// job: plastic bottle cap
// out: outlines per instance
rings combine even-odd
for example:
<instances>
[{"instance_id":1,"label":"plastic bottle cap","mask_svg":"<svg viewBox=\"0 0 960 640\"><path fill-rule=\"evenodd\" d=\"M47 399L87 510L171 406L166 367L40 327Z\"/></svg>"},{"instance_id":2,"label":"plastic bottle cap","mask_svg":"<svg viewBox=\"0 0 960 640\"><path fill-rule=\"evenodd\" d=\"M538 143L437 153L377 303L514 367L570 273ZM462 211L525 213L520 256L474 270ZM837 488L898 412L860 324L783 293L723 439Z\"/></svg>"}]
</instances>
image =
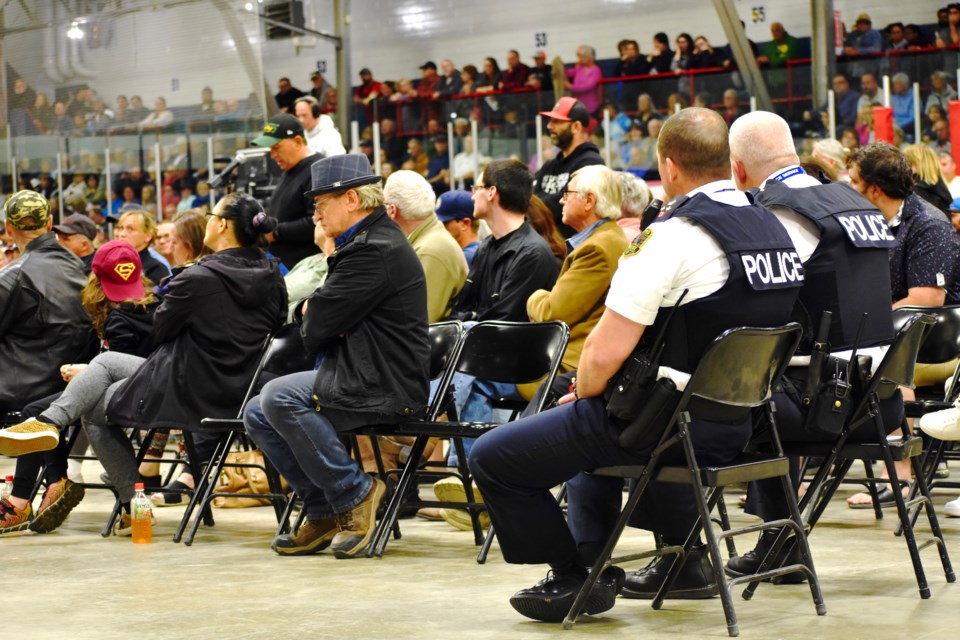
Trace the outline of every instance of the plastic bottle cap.
<instances>
[{"instance_id":1,"label":"plastic bottle cap","mask_svg":"<svg viewBox=\"0 0 960 640\"><path fill-rule=\"evenodd\" d=\"M13 482L14 478L14 476L12 475L9 475L5 476L5 481L8 482Z\"/></svg>"},{"instance_id":2,"label":"plastic bottle cap","mask_svg":"<svg viewBox=\"0 0 960 640\"><path fill-rule=\"evenodd\" d=\"M136 482L134 486L135 491L143 491L144 489L144 483L140 482Z\"/></svg>"}]
</instances>

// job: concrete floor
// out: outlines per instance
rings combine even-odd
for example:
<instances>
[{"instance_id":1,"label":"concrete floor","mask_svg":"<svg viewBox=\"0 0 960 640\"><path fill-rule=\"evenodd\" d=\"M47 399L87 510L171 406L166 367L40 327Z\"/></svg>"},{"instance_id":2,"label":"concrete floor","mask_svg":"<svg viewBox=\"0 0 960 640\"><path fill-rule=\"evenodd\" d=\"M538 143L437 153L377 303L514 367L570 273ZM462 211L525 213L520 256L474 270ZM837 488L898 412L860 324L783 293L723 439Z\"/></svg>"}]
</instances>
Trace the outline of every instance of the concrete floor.
<instances>
[{"instance_id":1,"label":"concrete floor","mask_svg":"<svg viewBox=\"0 0 960 640\"><path fill-rule=\"evenodd\" d=\"M342 561L326 554L304 557L280 557L269 550L275 523L271 508L216 510L217 527L202 530L192 548L170 541L182 508L157 509L153 545L133 545L129 539L99 537L113 497L106 491L90 491L59 531L45 535L28 534L0 539L0 555L7 570L0 588L4 622L0 638L57 639L196 638L391 638L546 638L563 632L559 625L531 622L515 613L507 602L510 594L543 578L544 567L505 565L495 547L486 566L476 564L472 535L439 523L403 519L403 539L391 542L383 559ZM743 638L939 639L953 637L960 619L960 583L946 585L934 548L922 551L933 598L920 600L904 542L892 535L894 518L875 521L871 511L849 510L838 495L810 540L829 613L816 617L807 586L762 586L752 601L735 600ZM660 612L641 601L623 600L603 616L581 619L569 636L696 638L727 636L720 601L668 601ZM949 547L960 567L960 519L942 518ZM641 551L652 547L652 539L642 532L630 531L621 543L621 551ZM86 478L96 478L101 469L89 461L84 468ZM0 474L12 473L13 460L0 459ZM937 494L938 506L955 496L946 492ZM734 508L731 515L742 523L747 518ZM749 549L753 541L742 541L741 550Z\"/></svg>"}]
</instances>

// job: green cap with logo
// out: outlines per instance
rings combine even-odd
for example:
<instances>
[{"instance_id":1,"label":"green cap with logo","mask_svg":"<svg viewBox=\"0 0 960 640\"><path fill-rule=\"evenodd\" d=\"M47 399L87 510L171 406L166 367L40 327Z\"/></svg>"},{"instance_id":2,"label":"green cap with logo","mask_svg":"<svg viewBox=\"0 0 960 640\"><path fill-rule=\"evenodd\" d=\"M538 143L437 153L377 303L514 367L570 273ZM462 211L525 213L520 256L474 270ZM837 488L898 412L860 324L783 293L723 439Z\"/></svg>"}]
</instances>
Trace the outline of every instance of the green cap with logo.
<instances>
[{"instance_id":1,"label":"green cap with logo","mask_svg":"<svg viewBox=\"0 0 960 640\"><path fill-rule=\"evenodd\" d=\"M305 139L303 127L297 118L289 114L283 113L278 113L269 120L263 127L261 136L251 141L256 146L271 147L283 140L299 136Z\"/></svg>"},{"instance_id":2,"label":"green cap with logo","mask_svg":"<svg viewBox=\"0 0 960 640\"><path fill-rule=\"evenodd\" d=\"M4 206L5 218L14 228L25 231L31 231L46 228L49 218L49 206L47 200L40 194L31 190L22 190L9 197Z\"/></svg>"}]
</instances>

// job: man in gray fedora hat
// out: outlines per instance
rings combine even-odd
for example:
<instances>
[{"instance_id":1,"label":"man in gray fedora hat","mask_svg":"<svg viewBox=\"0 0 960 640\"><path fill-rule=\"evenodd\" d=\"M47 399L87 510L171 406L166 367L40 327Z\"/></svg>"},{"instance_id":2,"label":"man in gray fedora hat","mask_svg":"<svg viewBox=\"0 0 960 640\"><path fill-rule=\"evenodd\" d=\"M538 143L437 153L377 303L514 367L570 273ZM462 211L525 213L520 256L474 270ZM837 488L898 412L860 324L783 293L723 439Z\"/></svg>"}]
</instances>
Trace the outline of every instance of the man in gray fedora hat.
<instances>
[{"instance_id":1,"label":"man in gray fedora hat","mask_svg":"<svg viewBox=\"0 0 960 640\"><path fill-rule=\"evenodd\" d=\"M327 157L312 164L312 188L304 195L315 202L314 219L337 246L328 260L329 272L326 283L302 303L296 313L305 346L322 360L318 370L284 376L267 383L258 397L249 402L243 419L248 433L303 499L306 519L295 533L276 537L273 548L280 555L314 554L331 545L336 558L352 558L363 552L374 530L376 513L386 491L383 481L366 475L338 438L341 433L369 425L395 423L404 418L422 415L427 401L429 355L426 282L418 257L398 225L386 215L380 176L373 174L368 159L359 153Z\"/></svg>"}]
</instances>

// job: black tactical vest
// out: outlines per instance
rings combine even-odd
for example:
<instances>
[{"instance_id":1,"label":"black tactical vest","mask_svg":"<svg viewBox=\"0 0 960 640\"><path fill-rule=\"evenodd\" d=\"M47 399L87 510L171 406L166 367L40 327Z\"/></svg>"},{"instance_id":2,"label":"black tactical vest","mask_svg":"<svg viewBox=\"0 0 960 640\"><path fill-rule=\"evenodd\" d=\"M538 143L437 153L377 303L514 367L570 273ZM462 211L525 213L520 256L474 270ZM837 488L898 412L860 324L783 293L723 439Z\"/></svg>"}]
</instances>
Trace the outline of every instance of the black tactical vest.
<instances>
[{"instance_id":1,"label":"black tactical vest","mask_svg":"<svg viewBox=\"0 0 960 640\"><path fill-rule=\"evenodd\" d=\"M681 198L668 205L668 215L658 218L658 222L674 217L683 217L699 225L715 239L726 255L730 271L726 283L717 291L703 298L686 303L677 309L667 331L660 365L692 373L710 343L724 331L741 326L765 327L780 326L788 322L804 279L804 270L793 244L782 224L764 207L755 204L737 207L714 201L702 192L689 198ZM644 339L650 340L659 333L659 326L669 315L669 308L662 308L653 325L644 332Z\"/></svg>"},{"instance_id":2,"label":"black tactical vest","mask_svg":"<svg viewBox=\"0 0 960 640\"><path fill-rule=\"evenodd\" d=\"M780 182L768 182L756 198L765 206L782 206L793 210L816 225L820 232L820 240L813 254L804 265L805 283L799 294L799 305L793 317L804 325L804 339L801 349L808 346L823 312L829 311L834 314L828 340L833 350L853 348L863 313L868 313L858 347L868 347L892 342L893 329L888 250L896 243L881 212L852 188L840 182L793 189Z\"/></svg>"}]
</instances>

